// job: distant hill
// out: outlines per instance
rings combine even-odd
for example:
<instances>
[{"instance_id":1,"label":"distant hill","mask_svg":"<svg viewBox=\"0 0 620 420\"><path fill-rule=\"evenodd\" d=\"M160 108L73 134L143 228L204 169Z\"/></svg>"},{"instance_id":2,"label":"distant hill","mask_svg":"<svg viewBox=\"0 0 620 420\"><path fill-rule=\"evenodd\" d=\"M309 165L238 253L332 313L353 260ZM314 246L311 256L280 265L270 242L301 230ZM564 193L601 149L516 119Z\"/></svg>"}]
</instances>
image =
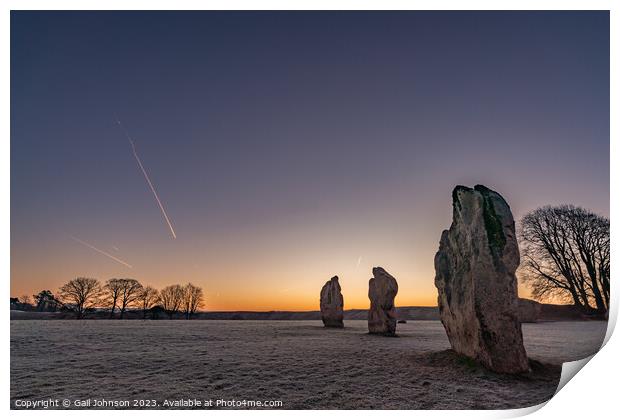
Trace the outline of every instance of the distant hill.
<instances>
[{"instance_id":1,"label":"distant hill","mask_svg":"<svg viewBox=\"0 0 620 420\"><path fill-rule=\"evenodd\" d=\"M264 312L242 311L229 312L223 311L221 312L203 312L196 315L196 319L225 320L321 320L321 316L320 311L305 311L301 312L293 311L272 311ZM399 319L410 320L439 320L439 313L437 307L420 307L412 306L410 307L398 307L397 311ZM368 309L351 309L344 311L344 320L366 320Z\"/></svg>"},{"instance_id":2,"label":"distant hill","mask_svg":"<svg viewBox=\"0 0 620 420\"><path fill-rule=\"evenodd\" d=\"M320 311L266 311L262 312L254 311L208 311L195 314L192 319L215 320L321 320ZM591 319L582 314L573 305L562 305L540 304L541 309L534 317L523 322L578 320ZM398 320L440 320L438 307L406 306L397 308ZM73 314L65 312L28 312L11 310L10 318L14 320L49 319L73 319ZM368 309L351 309L344 311L344 320L366 320ZM87 319L108 319L110 312L101 311L87 315ZM126 319L142 319L142 313L138 311L128 311L125 315ZM168 319L164 315L161 319Z\"/></svg>"}]
</instances>

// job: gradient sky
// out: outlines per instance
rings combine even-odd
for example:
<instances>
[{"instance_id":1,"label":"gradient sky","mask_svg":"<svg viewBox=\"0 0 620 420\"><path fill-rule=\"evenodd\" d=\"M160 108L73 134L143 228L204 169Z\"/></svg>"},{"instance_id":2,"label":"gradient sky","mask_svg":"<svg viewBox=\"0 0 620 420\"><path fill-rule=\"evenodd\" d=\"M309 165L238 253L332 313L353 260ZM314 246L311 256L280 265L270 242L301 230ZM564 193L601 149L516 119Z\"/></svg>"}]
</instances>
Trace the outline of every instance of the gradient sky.
<instances>
[{"instance_id":1,"label":"gradient sky","mask_svg":"<svg viewBox=\"0 0 620 420\"><path fill-rule=\"evenodd\" d=\"M372 266L384 266L400 283L396 305L436 305L433 260L441 233L451 222L451 188L482 183L504 195L516 218L544 204L574 203L609 217L609 16L607 12L398 12L369 13L81 12L11 12L11 295L15 296L58 287L75 276L134 278L156 287L190 281L204 287L208 310L317 309L320 288L334 273L340 275L346 308L368 307L367 288ZM130 133L179 237L174 241L115 118L116 113ZM132 265L131 269L71 239L73 235Z\"/></svg>"}]
</instances>

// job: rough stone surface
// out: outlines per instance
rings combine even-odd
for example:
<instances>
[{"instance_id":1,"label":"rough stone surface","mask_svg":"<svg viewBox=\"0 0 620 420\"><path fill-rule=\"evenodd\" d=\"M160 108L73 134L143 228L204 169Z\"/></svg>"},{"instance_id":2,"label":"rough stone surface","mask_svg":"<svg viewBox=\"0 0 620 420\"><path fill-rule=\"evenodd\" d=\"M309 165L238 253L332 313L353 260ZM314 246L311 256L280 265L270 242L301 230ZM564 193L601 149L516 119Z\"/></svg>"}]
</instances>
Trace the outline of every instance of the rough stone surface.
<instances>
[{"instance_id":1,"label":"rough stone surface","mask_svg":"<svg viewBox=\"0 0 620 420\"><path fill-rule=\"evenodd\" d=\"M515 223L508 204L499 194L481 185L477 185L473 188L458 186L453 190L453 220L449 230L443 231L438 252L435 257L435 284L438 290L438 302L441 319L452 347L456 352L472 358L491 370L503 373L517 373L529 371L529 366L523 343L515 272L519 264L519 250L515 235Z\"/></svg>"},{"instance_id":2,"label":"rough stone surface","mask_svg":"<svg viewBox=\"0 0 620 420\"><path fill-rule=\"evenodd\" d=\"M332 279L325 283L320 294L320 307L322 320L325 327L342 328L344 327L343 320L343 297L337 276L333 276Z\"/></svg>"},{"instance_id":3,"label":"rough stone surface","mask_svg":"<svg viewBox=\"0 0 620 420\"><path fill-rule=\"evenodd\" d=\"M523 298L519 298L518 306L519 308L519 318L522 323L533 323L538 322L541 316L542 308L542 304L533 300Z\"/></svg>"},{"instance_id":4,"label":"rough stone surface","mask_svg":"<svg viewBox=\"0 0 620 420\"><path fill-rule=\"evenodd\" d=\"M396 279L379 266L373 269L373 277L369 281L369 290L368 294L370 301L370 308L368 314L368 323L369 333L374 334L379 334L391 336L395 335L397 320L397 312L394 303L394 299L398 291L398 285Z\"/></svg>"}]
</instances>

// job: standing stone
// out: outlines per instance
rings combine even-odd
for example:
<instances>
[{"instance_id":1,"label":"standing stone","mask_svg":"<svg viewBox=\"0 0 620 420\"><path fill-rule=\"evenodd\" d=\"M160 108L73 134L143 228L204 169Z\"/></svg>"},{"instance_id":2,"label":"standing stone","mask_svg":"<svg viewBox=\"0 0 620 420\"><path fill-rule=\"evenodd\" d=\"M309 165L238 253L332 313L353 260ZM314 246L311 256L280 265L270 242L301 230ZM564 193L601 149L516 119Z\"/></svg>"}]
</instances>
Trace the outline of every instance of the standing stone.
<instances>
[{"instance_id":1,"label":"standing stone","mask_svg":"<svg viewBox=\"0 0 620 420\"><path fill-rule=\"evenodd\" d=\"M398 285L396 279L379 266L373 269L373 277L369 281L369 290L368 294L370 301L370 308L368 314L368 323L369 333L391 336L395 335L397 320L397 316L396 309L394 305L394 299L398 291Z\"/></svg>"},{"instance_id":2,"label":"standing stone","mask_svg":"<svg viewBox=\"0 0 620 420\"><path fill-rule=\"evenodd\" d=\"M520 263L518 246L515 236L515 224L508 204L499 194L481 185L476 185L473 189L458 185L453 191L453 219L450 229L442 232L439 249L434 260L436 273L435 284L438 290L438 302L441 319L452 347L456 352L472 358L491 370L502 373L517 373L529 371L529 367L522 337L515 271Z\"/></svg>"},{"instance_id":3,"label":"standing stone","mask_svg":"<svg viewBox=\"0 0 620 420\"><path fill-rule=\"evenodd\" d=\"M337 276L333 276L328 282L327 281L321 290L320 297L320 307L322 319L325 327L343 328L343 297Z\"/></svg>"}]
</instances>

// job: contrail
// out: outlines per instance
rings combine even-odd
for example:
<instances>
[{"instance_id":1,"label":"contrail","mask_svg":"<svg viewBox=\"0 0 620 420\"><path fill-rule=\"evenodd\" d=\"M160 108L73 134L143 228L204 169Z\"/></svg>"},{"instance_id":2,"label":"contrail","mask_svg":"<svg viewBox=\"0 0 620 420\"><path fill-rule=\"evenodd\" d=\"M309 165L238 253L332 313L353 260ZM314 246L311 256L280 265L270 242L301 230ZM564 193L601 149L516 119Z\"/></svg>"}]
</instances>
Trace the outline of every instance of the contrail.
<instances>
[{"instance_id":1,"label":"contrail","mask_svg":"<svg viewBox=\"0 0 620 420\"><path fill-rule=\"evenodd\" d=\"M79 243L100 253L101 254L106 256L121 264L122 264L130 268L134 268L131 265L124 261L88 243L80 239L73 236L70 236L72 239Z\"/></svg>"},{"instance_id":2,"label":"contrail","mask_svg":"<svg viewBox=\"0 0 620 420\"><path fill-rule=\"evenodd\" d=\"M167 224L172 235L173 239L176 239L176 235L170 220L158 195L142 163L140 158L137 153L134 142L128 132L124 127L119 119L117 118L117 122L119 126L123 131L131 146L133 154L155 198L158 204L162 214Z\"/></svg>"},{"instance_id":3,"label":"contrail","mask_svg":"<svg viewBox=\"0 0 620 420\"><path fill-rule=\"evenodd\" d=\"M356 271L359 267L362 259L362 256L359 256L356 267Z\"/></svg>"}]
</instances>

